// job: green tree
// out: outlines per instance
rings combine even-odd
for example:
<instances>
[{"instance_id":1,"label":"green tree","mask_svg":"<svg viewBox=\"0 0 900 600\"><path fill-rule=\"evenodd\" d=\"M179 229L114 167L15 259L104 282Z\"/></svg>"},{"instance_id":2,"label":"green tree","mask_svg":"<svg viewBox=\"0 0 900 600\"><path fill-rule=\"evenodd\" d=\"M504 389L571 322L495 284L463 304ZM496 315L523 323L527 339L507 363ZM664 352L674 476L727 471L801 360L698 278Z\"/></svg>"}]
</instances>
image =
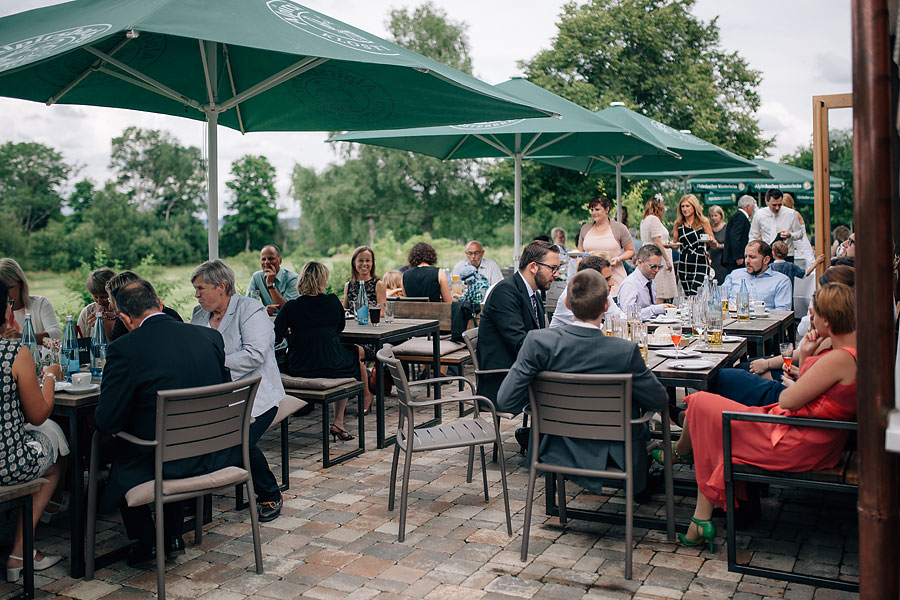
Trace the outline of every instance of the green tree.
<instances>
[{"instance_id":1,"label":"green tree","mask_svg":"<svg viewBox=\"0 0 900 600\"><path fill-rule=\"evenodd\" d=\"M279 210L276 206L277 193L275 187L275 169L264 156L245 155L233 163L231 173L234 178L226 182L226 186L233 191L234 198L226 207L235 212L225 216L225 222L222 229L222 250L229 255L242 251L247 252L252 248L258 249L273 240L278 228L278 216Z\"/></svg>"},{"instance_id":2,"label":"green tree","mask_svg":"<svg viewBox=\"0 0 900 600\"><path fill-rule=\"evenodd\" d=\"M63 161L61 153L45 145L33 142L14 143L8 142L0 146L0 211L12 215L14 221L26 235L47 225L51 219L60 217L63 201L61 189L72 171L71 167Z\"/></svg>"},{"instance_id":3,"label":"green tree","mask_svg":"<svg viewBox=\"0 0 900 600\"><path fill-rule=\"evenodd\" d=\"M192 215L203 203L206 186L205 164L198 147L183 147L169 132L129 127L118 137L112 139L112 148L109 167L117 172L117 182L140 211L152 211L167 222L175 214Z\"/></svg>"},{"instance_id":4,"label":"green tree","mask_svg":"<svg viewBox=\"0 0 900 600\"><path fill-rule=\"evenodd\" d=\"M533 59L518 63L532 82L593 110L607 107L611 101L623 101L630 107L677 129L688 129L698 136L744 156L757 156L775 141L763 137L755 114L761 104L757 89L762 76L735 52L721 48L716 18L707 24L690 13L695 0L591 0L582 4L571 2L564 4L551 49L540 51Z\"/></svg>"},{"instance_id":5,"label":"green tree","mask_svg":"<svg viewBox=\"0 0 900 600\"><path fill-rule=\"evenodd\" d=\"M386 24L393 39L399 45L468 74L472 74L472 64L466 23L450 21L446 12L429 1L412 10L398 9L390 11L390 18Z\"/></svg>"},{"instance_id":6,"label":"green tree","mask_svg":"<svg viewBox=\"0 0 900 600\"><path fill-rule=\"evenodd\" d=\"M841 225L851 225L854 221L853 174L853 144L852 129L844 130L830 130L829 135L829 167L831 175L844 179L846 183L844 188L838 193L830 211L832 228ZM811 143L805 146L798 147L795 151L782 157L780 162L786 164L813 171L813 152ZM814 221L814 207L810 205L796 205L807 224L808 231L812 231L812 225Z\"/></svg>"}]
</instances>

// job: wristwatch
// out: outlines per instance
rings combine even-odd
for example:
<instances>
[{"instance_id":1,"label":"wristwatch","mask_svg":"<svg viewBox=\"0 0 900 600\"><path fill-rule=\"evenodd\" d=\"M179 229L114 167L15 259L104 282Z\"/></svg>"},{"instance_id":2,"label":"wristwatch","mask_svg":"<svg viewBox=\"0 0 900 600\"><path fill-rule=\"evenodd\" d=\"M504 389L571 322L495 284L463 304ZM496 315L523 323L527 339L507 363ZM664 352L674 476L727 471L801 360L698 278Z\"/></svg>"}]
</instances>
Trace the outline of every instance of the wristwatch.
<instances>
[{"instance_id":1,"label":"wristwatch","mask_svg":"<svg viewBox=\"0 0 900 600\"><path fill-rule=\"evenodd\" d=\"M275 286L273 285L266 285L267 289L275 289Z\"/></svg>"}]
</instances>

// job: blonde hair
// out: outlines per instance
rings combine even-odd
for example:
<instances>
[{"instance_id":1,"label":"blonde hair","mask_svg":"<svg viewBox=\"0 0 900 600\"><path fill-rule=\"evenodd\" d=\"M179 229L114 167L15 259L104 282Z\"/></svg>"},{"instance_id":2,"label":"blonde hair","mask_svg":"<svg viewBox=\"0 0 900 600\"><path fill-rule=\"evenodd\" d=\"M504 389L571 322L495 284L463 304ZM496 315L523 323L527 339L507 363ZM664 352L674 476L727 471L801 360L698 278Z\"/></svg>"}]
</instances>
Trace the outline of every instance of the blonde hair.
<instances>
[{"instance_id":1,"label":"blonde hair","mask_svg":"<svg viewBox=\"0 0 900 600\"><path fill-rule=\"evenodd\" d=\"M326 286L330 273L328 269L324 264L314 261L310 261L303 266L298 277L297 290L301 295L310 296L324 294L326 290Z\"/></svg>"},{"instance_id":2,"label":"blonde hair","mask_svg":"<svg viewBox=\"0 0 900 600\"><path fill-rule=\"evenodd\" d=\"M717 205L714 205L710 207L709 212L710 216L715 212L720 213L724 221L724 211L721 207Z\"/></svg>"},{"instance_id":3,"label":"blonde hair","mask_svg":"<svg viewBox=\"0 0 900 600\"><path fill-rule=\"evenodd\" d=\"M18 262L10 258L0 258L0 279L8 288L17 284L20 288L19 293L21 301L26 308L30 308L29 286L24 272Z\"/></svg>"},{"instance_id":4,"label":"blonde hair","mask_svg":"<svg viewBox=\"0 0 900 600\"><path fill-rule=\"evenodd\" d=\"M400 289L402 286L402 273L397 270L392 270L385 273L383 279L387 290Z\"/></svg>"},{"instance_id":5,"label":"blonde hair","mask_svg":"<svg viewBox=\"0 0 900 600\"><path fill-rule=\"evenodd\" d=\"M784 206L793 209L795 204L795 201L792 195L788 193L784 193L782 197L783 203Z\"/></svg>"},{"instance_id":6,"label":"blonde hair","mask_svg":"<svg viewBox=\"0 0 900 600\"><path fill-rule=\"evenodd\" d=\"M677 216L674 226L676 229L684 223L684 217L681 208L681 204L686 201L694 208L694 222L702 225L709 223L708 219L704 216L702 207L697 197L693 194L687 194L682 196L678 203ZM698 229L698 227L693 227L694 229Z\"/></svg>"}]
</instances>

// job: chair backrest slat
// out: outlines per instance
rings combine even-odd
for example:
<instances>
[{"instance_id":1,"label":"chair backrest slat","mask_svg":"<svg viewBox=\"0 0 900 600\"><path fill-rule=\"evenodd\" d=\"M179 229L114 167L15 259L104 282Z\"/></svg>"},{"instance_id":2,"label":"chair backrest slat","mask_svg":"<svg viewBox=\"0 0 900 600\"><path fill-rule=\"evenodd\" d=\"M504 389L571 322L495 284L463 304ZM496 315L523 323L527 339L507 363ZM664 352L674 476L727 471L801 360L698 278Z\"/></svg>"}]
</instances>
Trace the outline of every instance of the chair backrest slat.
<instances>
[{"instance_id":1,"label":"chair backrest slat","mask_svg":"<svg viewBox=\"0 0 900 600\"><path fill-rule=\"evenodd\" d=\"M543 372L536 375L529 387L529 395L538 433L574 438L625 442L628 435L631 417L631 374L597 375Z\"/></svg>"},{"instance_id":2,"label":"chair backrest slat","mask_svg":"<svg viewBox=\"0 0 900 600\"><path fill-rule=\"evenodd\" d=\"M405 410L409 410L408 405L411 395L406 374L399 359L395 358L392 346L387 343L377 354L377 359L386 366L393 379L397 389L401 412Z\"/></svg>"},{"instance_id":3,"label":"chair backrest slat","mask_svg":"<svg viewBox=\"0 0 900 600\"><path fill-rule=\"evenodd\" d=\"M463 339L470 353L472 361L473 367L476 371L480 369L477 356L478 334L478 327L473 328L463 332Z\"/></svg>"},{"instance_id":4,"label":"chair backrest slat","mask_svg":"<svg viewBox=\"0 0 900 600\"><path fill-rule=\"evenodd\" d=\"M394 316L398 318L427 319L435 319L439 321L439 327L442 332L449 332L451 329L451 304L443 302L401 302L394 304Z\"/></svg>"},{"instance_id":5,"label":"chair backrest slat","mask_svg":"<svg viewBox=\"0 0 900 600\"><path fill-rule=\"evenodd\" d=\"M157 439L161 441L161 461L166 462L203 455L240 445L242 441L242 428L249 415L261 377L257 376L245 380L210 386L180 390L167 390L158 392L157 417Z\"/></svg>"}]
</instances>

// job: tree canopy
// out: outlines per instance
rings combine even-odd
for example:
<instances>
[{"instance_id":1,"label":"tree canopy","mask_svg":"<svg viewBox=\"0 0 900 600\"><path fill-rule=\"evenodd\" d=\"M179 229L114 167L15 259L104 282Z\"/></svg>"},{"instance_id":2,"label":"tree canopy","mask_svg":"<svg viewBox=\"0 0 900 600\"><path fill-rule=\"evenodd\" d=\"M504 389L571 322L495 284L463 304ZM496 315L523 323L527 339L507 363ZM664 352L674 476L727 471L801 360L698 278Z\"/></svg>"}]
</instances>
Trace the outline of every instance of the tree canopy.
<instances>
[{"instance_id":1,"label":"tree canopy","mask_svg":"<svg viewBox=\"0 0 900 600\"><path fill-rule=\"evenodd\" d=\"M52 148L36 142L26 142L18 143L8 142L0 146L0 212L11 216L25 234L46 227L51 219L59 216L63 201L61 189L72 171L72 167L64 162L62 154Z\"/></svg>"},{"instance_id":2,"label":"tree canopy","mask_svg":"<svg viewBox=\"0 0 900 600\"><path fill-rule=\"evenodd\" d=\"M231 255L241 251L259 249L273 241L278 228L278 218L279 210L276 206L277 194L275 186L275 167L263 156L246 155L232 163L231 174L233 178L225 183L233 193L233 199L226 207L235 212L224 217L225 222L221 234L221 250L226 255Z\"/></svg>"}]
</instances>

